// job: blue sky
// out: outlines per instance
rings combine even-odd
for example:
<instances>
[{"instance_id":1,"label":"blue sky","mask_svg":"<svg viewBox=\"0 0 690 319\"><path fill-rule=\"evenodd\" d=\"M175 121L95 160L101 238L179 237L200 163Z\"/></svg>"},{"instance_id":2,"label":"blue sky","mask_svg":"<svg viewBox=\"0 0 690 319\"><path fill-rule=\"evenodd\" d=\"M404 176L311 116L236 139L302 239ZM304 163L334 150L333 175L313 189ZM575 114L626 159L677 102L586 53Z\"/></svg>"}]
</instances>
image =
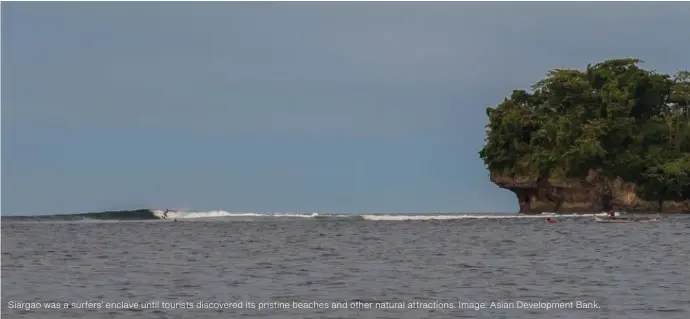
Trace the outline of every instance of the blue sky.
<instances>
[{"instance_id":1,"label":"blue sky","mask_svg":"<svg viewBox=\"0 0 690 319\"><path fill-rule=\"evenodd\" d=\"M689 67L690 37L689 3L352 3L272 3L168 2L66 3L4 2L2 12L2 215L62 213L148 207L233 211L428 212L517 212L515 195L490 183L485 169L477 154L483 143L486 107L499 103L513 88L526 88L552 68L569 67L584 68L588 63L616 57L637 57L645 61L645 67L667 72Z\"/></svg>"}]
</instances>

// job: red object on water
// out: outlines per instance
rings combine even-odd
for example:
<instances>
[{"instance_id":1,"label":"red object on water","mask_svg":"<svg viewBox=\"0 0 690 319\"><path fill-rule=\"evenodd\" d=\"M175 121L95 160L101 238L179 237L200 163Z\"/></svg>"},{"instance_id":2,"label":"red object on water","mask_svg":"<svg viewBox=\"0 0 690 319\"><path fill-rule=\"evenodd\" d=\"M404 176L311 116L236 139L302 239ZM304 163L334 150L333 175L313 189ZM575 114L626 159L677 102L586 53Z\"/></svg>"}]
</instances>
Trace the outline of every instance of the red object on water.
<instances>
[{"instance_id":1,"label":"red object on water","mask_svg":"<svg viewBox=\"0 0 690 319\"><path fill-rule=\"evenodd\" d=\"M556 223L556 221L550 218L547 218L547 222L552 223Z\"/></svg>"}]
</instances>

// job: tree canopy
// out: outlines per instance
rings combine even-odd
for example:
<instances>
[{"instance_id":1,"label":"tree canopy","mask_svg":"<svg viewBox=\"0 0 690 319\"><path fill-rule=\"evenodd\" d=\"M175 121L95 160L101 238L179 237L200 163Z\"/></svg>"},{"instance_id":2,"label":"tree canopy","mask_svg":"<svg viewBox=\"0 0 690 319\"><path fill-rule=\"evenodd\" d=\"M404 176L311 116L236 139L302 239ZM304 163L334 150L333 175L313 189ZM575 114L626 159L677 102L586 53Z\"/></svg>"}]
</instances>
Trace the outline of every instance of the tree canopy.
<instances>
[{"instance_id":1,"label":"tree canopy","mask_svg":"<svg viewBox=\"0 0 690 319\"><path fill-rule=\"evenodd\" d=\"M690 198L690 71L679 71L673 76L642 69L638 59L626 58L609 60L593 65L588 65L585 70L557 69L548 72L546 78L535 83L530 91L516 90L498 106L485 110L489 119L485 146L479 153L490 171L510 176L561 178L585 178L590 169L596 169L602 176L619 178L637 184L640 197L651 200Z\"/></svg>"}]
</instances>

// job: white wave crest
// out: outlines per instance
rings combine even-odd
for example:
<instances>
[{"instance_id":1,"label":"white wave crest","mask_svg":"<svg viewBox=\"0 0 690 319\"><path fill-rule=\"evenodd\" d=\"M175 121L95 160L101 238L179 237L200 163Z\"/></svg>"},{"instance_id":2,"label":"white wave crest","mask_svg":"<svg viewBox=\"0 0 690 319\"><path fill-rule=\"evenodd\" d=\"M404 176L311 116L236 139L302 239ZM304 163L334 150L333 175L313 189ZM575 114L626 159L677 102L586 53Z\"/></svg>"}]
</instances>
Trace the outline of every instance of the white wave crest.
<instances>
[{"instance_id":1,"label":"white wave crest","mask_svg":"<svg viewBox=\"0 0 690 319\"><path fill-rule=\"evenodd\" d=\"M384 221L400 221L423 220L443 220L466 219L504 219L527 218L544 218L544 215L493 215L471 214L442 215L426 214L424 215L361 215L363 219L367 220ZM594 215L606 215L604 214L569 214L567 215L557 215L557 217L591 217ZM551 214L546 215L551 217Z\"/></svg>"},{"instance_id":2,"label":"white wave crest","mask_svg":"<svg viewBox=\"0 0 690 319\"><path fill-rule=\"evenodd\" d=\"M262 213L229 212L220 210L208 211L179 211L169 210L166 215L164 210L151 210L156 217L163 219L186 219L209 218L232 217L282 217L305 218L310 218L317 217L319 213L276 213L272 214Z\"/></svg>"},{"instance_id":3,"label":"white wave crest","mask_svg":"<svg viewBox=\"0 0 690 319\"><path fill-rule=\"evenodd\" d=\"M346 214L324 213L320 215L319 213L305 213L289 212L267 213L239 212L230 212L221 210L205 211L180 211L170 210L166 215L164 210L153 210L154 215L159 218L168 220L177 219L242 218L268 218L273 217L296 218L313 218L318 217L343 218L360 217L365 220L376 221L400 221L423 220L446 220L469 219L504 219L527 218L545 218L546 216L559 218L574 217L606 216L606 213L574 214L566 214L544 213L537 215L495 214L465 213L390 213Z\"/></svg>"}]
</instances>

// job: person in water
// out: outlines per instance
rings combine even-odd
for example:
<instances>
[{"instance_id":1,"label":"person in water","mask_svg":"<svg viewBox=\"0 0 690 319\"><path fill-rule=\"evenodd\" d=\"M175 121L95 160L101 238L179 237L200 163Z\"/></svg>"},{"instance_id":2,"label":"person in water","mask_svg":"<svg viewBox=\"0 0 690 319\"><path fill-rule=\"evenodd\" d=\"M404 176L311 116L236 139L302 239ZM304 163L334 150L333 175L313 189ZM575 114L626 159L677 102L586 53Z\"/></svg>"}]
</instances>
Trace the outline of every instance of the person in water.
<instances>
[{"instance_id":1,"label":"person in water","mask_svg":"<svg viewBox=\"0 0 690 319\"><path fill-rule=\"evenodd\" d=\"M610 211L609 214L611 218L611 219L615 220L616 218L615 213L614 211Z\"/></svg>"},{"instance_id":2,"label":"person in water","mask_svg":"<svg viewBox=\"0 0 690 319\"><path fill-rule=\"evenodd\" d=\"M169 210L167 208L164 212L164 214L163 214L165 218L169 217L167 215Z\"/></svg>"}]
</instances>

